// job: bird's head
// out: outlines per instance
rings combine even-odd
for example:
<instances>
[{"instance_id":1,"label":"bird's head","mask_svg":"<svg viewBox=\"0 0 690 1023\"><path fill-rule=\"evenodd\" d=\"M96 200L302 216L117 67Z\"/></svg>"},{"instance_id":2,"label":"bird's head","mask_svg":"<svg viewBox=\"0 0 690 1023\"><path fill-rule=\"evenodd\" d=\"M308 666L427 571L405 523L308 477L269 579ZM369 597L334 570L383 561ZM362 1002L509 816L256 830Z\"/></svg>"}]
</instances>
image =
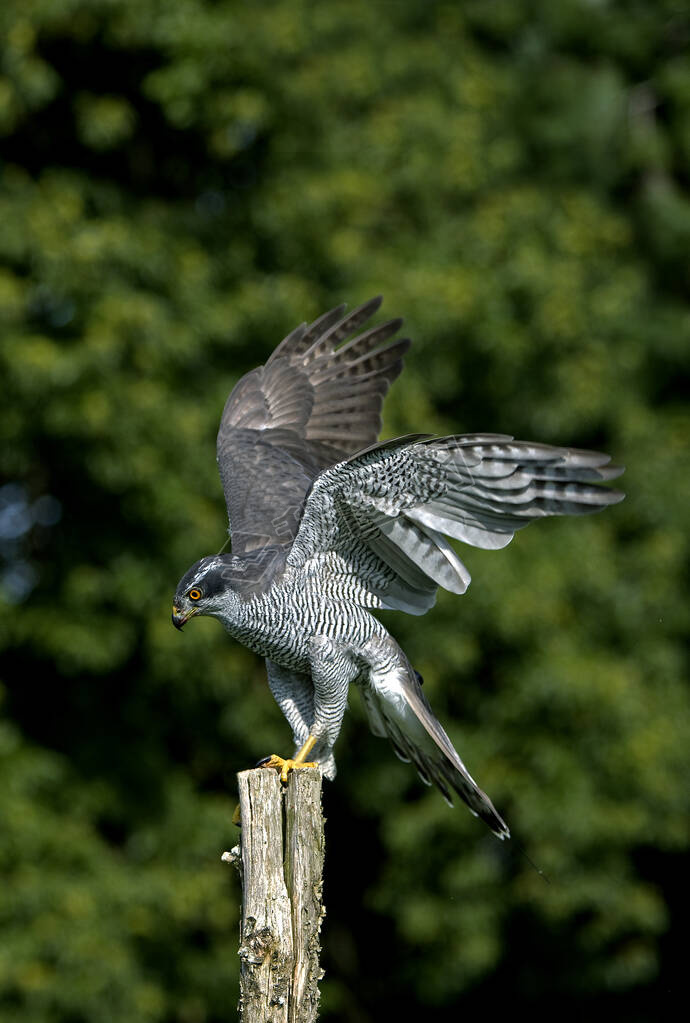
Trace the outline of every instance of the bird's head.
<instances>
[{"instance_id":1,"label":"bird's head","mask_svg":"<svg viewBox=\"0 0 690 1023\"><path fill-rule=\"evenodd\" d=\"M242 612L243 604L266 591L282 574L285 566L287 547L280 545L267 545L259 549L238 556L226 553L208 556L195 563L180 580L175 593L172 617L173 624L179 629L194 615L209 615L219 618L227 628Z\"/></svg>"},{"instance_id":2,"label":"bird's head","mask_svg":"<svg viewBox=\"0 0 690 1023\"><path fill-rule=\"evenodd\" d=\"M196 615L222 616L228 609L228 602L232 599L233 591L231 576L231 556L214 555L203 558L197 562L187 571L178 584L174 598L172 614L172 621L176 628L181 629L190 618Z\"/></svg>"}]
</instances>

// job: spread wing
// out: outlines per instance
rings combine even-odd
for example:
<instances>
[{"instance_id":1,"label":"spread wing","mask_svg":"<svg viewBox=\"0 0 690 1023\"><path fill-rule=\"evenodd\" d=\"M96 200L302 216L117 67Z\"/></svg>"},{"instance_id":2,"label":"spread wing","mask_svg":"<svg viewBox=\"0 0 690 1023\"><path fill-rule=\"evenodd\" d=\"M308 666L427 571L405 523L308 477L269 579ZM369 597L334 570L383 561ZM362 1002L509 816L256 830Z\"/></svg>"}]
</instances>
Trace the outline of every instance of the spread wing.
<instances>
[{"instance_id":1,"label":"spread wing","mask_svg":"<svg viewBox=\"0 0 690 1023\"><path fill-rule=\"evenodd\" d=\"M264 366L247 373L231 392L224 409L217 438L217 456L231 527L233 553L242 554L270 544L289 544L296 535L306 495L318 473L376 440L381 427L381 410L386 391L402 370L402 357L411 342L405 339L390 340L400 327L403 320L392 320L347 340L376 312L382 302L379 296L344 316L344 305L330 311L310 325L303 324L291 332L277 347Z\"/></svg>"},{"instance_id":2,"label":"spread wing","mask_svg":"<svg viewBox=\"0 0 690 1023\"><path fill-rule=\"evenodd\" d=\"M624 469L609 464L609 456L600 453L518 441L503 435L467 435L442 438L404 438L378 445L324 471L314 482L306 503L300 527L286 562L295 567L319 569L325 565L329 574L340 576L348 594L366 606L403 609L414 614L422 614L434 603L437 586L462 594L470 583L470 575L444 536L449 536L481 548L498 549L508 544L516 531L537 518L555 515L576 515L594 512L623 499L622 492L597 485L620 476Z\"/></svg>"}]
</instances>

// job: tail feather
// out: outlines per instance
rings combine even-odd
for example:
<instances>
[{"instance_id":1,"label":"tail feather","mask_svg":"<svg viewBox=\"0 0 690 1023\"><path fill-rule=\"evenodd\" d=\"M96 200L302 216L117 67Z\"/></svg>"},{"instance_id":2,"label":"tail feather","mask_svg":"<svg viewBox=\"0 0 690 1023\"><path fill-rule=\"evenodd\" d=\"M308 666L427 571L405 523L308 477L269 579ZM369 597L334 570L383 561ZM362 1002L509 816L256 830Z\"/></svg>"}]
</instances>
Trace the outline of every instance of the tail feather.
<instances>
[{"instance_id":1,"label":"tail feather","mask_svg":"<svg viewBox=\"0 0 690 1023\"><path fill-rule=\"evenodd\" d=\"M400 759L413 763L425 784L435 784L449 804L453 805L453 794L457 793L475 816L480 817L501 840L510 837L510 830L485 792L476 784L432 710L422 690L416 674L400 650L404 662L393 689L389 678L384 686L377 686L376 676L372 675L370 686L363 688L363 696L372 732L390 740L396 754Z\"/></svg>"}]
</instances>

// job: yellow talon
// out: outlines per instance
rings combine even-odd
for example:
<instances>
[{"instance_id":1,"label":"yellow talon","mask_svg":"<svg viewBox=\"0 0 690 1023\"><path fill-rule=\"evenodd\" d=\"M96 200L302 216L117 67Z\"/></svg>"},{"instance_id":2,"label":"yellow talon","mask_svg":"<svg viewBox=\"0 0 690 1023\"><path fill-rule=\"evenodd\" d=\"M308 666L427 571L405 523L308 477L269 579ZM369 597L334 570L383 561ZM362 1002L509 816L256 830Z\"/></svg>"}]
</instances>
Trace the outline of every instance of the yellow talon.
<instances>
[{"instance_id":1,"label":"yellow talon","mask_svg":"<svg viewBox=\"0 0 690 1023\"><path fill-rule=\"evenodd\" d=\"M281 772L281 782L287 783L289 770L292 770L307 767L318 767L317 763L313 762L306 762L305 758L313 748L317 741L316 737L310 735L293 759L285 759L275 754L265 758L256 765L260 767L280 768Z\"/></svg>"},{"instance_id":2,"label":"yellow talon","mask_svg":"<svg viewBox=\"0 0 690 1023\"><path fill-rule=\"evenodd\" d=\"M273 754L260 762L257 766L263 768L278 768L281 772L281 782L287 783L289 771L296 769L318 767L317 763L301 761L291 758L285 759L275 754Z\"/></svg>"}]
</instances>

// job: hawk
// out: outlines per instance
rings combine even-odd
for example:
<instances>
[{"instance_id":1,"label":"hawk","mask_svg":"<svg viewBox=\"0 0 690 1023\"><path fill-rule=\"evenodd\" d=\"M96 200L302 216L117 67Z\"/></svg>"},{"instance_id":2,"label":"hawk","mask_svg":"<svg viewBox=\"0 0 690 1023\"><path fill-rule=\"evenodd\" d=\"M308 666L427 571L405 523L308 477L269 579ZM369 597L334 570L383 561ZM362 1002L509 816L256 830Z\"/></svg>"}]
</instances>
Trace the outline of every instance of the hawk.
<instances>
[{"instance_id":1,"label":"hawk","mask_svg":"<svg viewBox=\"0 0 690 1023\"><path fill-rule=\"evenodd\" d=\"M290 759L273 755L261 763L279 768L284 781L289 771L317 763L327 778L335 777L334 746L340 730L351 682L360 688L372 733L388 738L400 759L413 763L425 783L435 783L449 803L454 792L503 840L510 831L486 794L477 786L430 706L418 675L401 648L372 612L391 608L421 616L433 606L438 586L462 595L470 583L469 573L446 537L483 549L505 548L516 531L542 516L590 514L623 499L622 492L598 485L621 474L606 454L514 440L510 435L484 433L440 437L418 434L377 443L384 396L401 371L410 340L395 337L403 321L398 318L357 333L381 305L378 296L346 315L343 305L289 332L264 365L243 376L231 393L223 411L217 439L217 457L230 523L232 551L202 558L184 574L175 592L172 621L179 630L194 615L217 617L232 636L265 658L269 687L292 729L295 751Z\"/></svg>"}]
</instances>

